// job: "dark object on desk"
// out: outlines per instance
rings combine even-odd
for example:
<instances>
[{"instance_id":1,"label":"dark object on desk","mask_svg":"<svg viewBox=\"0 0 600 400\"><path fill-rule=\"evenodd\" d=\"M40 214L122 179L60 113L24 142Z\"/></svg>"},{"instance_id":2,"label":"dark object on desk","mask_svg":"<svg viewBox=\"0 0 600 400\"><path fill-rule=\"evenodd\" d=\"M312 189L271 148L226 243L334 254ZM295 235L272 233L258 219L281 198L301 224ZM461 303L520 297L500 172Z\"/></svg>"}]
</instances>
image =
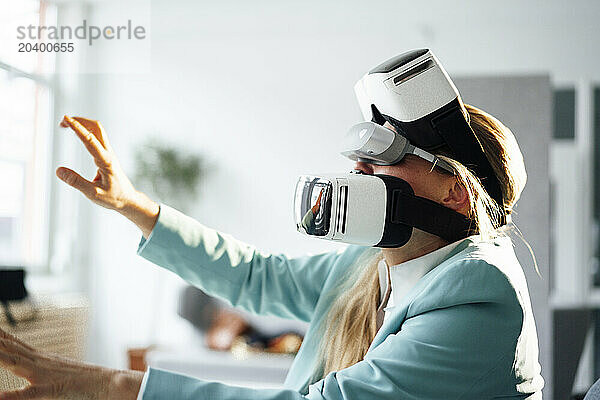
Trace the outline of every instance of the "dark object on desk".
<instances>
[{"instance_id":1,"label":"dark object on desk","mask_svg":"<svg viewBox=\"0 0 600 400\"><path fill-rule=\"evenodd\" d=\"M296 354L299 350L303 340L303 336L299 333L290 331L286 331L273 335L266 335L253 329L251 329L243 335L245 339L246 344L252 348L271 353L290 354Z\"/></svg>"},{"instance_id":2,"label":"dark object on desk","mask_svg":"<svg viewBox=\"0 0 600 400\"><path fill-rule=\"evenodd\" d=\"M25 272L23 269L0 269L0 303L2 304L7 320L11 326L15 326L16 322L10 310L9 305L9 301L17 301L25 299L28 295L24 284Z\"/></svg>"},{"instance_id":3,"label":"dark object on desk","mask_svg":"<svg viewBox=\"0 0 600 400\"><path fill-rule=\"evenodd\" d=\"M205 341L206 346L213 350L220 350L222 351L231 350L233 344L236 338L248 331L250 327L247 321L240 315L236 312L224 308L217 311L211 325L206 334Z\"/></svg>"},{"instance_id":4,"label":"dark object on desk","mask_svg":"<svg viewBox=\"0 0 600 400\"><path fill-rule=\"evenodd\" d=\"M216 350L229 350L235 338L246 331L249 326L243 317L226 306L226 305L206 294L201 290L193 286L188 286L182 292L180 296L178 314L182 317L187 320L198 329L206 334L205 338L207 347Z\"/></svg>"},{"instance_id":5,"label":"dark object on desk","mask_svg":"<svg viewBox=\"0 0 600 400\"><path fill-rule=\"evenodd\" d=\"M266 335L251 326L245 317L223 302L206 294L201 290L193 286L185 287L180 296L178 314L205 334L205 343L208 348L222 351L233 350L232 346L241 344L244 350L296 354L304 338L299 333L286 331L275 334Z\"/></svg>"},{"instance_id":6,"label":"dark object on desk","mask_svg":"<svg viewBox=\"0 0 600 400\"><path fill-rule=\"evenodd\" d=\"M193 325L202 332L208 331L216 314L220 307L216 300L206 294L201 290L193 286L187 286L181 293L179 300L179 304L178 315L190 322Z\"/></svg>"}]
</instances>

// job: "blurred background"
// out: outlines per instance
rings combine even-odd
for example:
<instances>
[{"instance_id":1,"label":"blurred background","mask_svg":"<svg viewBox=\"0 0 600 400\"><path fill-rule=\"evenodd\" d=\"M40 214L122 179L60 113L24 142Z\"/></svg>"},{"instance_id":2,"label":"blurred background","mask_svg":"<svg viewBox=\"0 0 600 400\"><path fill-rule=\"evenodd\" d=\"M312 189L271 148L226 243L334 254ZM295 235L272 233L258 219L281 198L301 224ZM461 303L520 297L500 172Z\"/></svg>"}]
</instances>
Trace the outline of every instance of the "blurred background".
<instances>
[{"instance_id":1,"label":"blurred background","mask_svg":"<svg viewBox=\"0 0 600 400\"><path fill-rule=\"evenodd\" d=\"M517 207L517 224L534 251L542 275L538 277L525 243L514 237L519 258L527 275L538 329L545 399L564 399L586 391L600 376L600 272L598 268L600 201L600 70L599 1L432 1L424 3L396 1L196 1L186 0L118 1L1 1L0 15L0 270L24 269L31 304L11 299L15 329L31 333L42 346L114 368L141 367L146 363L226 382L263 386L279 386L293 357L293 350L265 355L242 344L238 352L207 349L207 334L235 316L238 325L221 327L224 332L245 333L273 348L278 343L268 339L301 337L306 327L299 322L240 314L190 288L176 276L136 256L140 232L123 217L94 205L54 177L57 166L69 166L90 179L95 175L94 163L71 132L57 127L64 114L100 119L123 166L135 184L151 196L264 251L294 255L339 249L342 245L302 237L295 230L292 213L294 185L299 174L350 171L353 165L337 153L338 143L348 127L362 119L351 88L371 67L406 50L430 47L454 79L465 101L487 110L514 131L523 152L530 180ZM88 26L142 25L144 39L57 40L46 33L38 40L18 38L17 26L81 26L84 20ZM74 42L74 51L17 51L26 43ZM48 343L48 328L57 339Z\"/></svg>"}]
</instances>

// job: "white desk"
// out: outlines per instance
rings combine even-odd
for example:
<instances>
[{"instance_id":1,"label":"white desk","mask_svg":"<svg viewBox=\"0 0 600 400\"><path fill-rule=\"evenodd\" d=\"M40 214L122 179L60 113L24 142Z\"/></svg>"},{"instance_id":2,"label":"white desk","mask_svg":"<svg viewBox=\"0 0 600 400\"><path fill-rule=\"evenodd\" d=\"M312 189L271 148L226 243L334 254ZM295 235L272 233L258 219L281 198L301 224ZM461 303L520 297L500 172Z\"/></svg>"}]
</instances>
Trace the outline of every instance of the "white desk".
<instances>
[{"instance_id":1,"label":"white desk","mask_svg":"<svg viewBox=\"0 0 600 400\"><path fill-rule=\"evenodd\" d=\"M191 350L182 349L173 351L157 350L149 352L146 359L149 366L192 376L200 379L233 385L257 388L281 388L294 357L290 355L266 354L252 355L244 359L238 359L230 352L214 351L204 347Z\"/></svg>"}]
</instances>

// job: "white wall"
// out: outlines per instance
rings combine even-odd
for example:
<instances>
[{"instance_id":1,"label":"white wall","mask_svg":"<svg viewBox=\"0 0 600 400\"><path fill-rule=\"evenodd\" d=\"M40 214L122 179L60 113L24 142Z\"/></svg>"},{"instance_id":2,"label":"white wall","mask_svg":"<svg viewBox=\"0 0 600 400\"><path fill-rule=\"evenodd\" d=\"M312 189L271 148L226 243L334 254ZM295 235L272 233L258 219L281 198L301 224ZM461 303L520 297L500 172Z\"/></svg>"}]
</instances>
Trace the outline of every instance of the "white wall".
<instances>
[{"instance_id":1,"label":"white wall","mask_svg":"<svg viewBox=\"0 0 600 400\"><path fill-rule=\"evenodd\" d=\"M548 72L558 83L600 79L600 52L598 48L600 3L595 1L469 1L460 3L437 0L423 3L394 1L342 2L305 1L301 2L191 1L156 0L152 2L151 46L152 74L85 74L77 112L102 121L126 169L132 171L132 152L146 136L153 134L209 157L212 167L193 215L208 225L226 231L265 250L295 254L333 249L335 245L302 237L294 231L291 211L293 185L298 174L319 171L347 171L352 164L336 154L337 142L347 127L361 118L351 90L354 83L365 71L387 58L411 48L430 47L454 76ZM128 345L156 340L172 343L182 333L190 339L192 333L173 316L177 279L134 255L139 236L135 228L117 216L84 203L91 215L87 272L95 313L89 359L113 366L124 366L124 349ZM136 58L136 53L113 55L109 43L95 45L86 63L127 63ZM102 20L114 15L136 15L136 6L98 2L91 7L94 19ZM166 284L160 313L155 313L158 281ZM152 324L157 314L161 322Z\"/></svg>"}]
</instances>

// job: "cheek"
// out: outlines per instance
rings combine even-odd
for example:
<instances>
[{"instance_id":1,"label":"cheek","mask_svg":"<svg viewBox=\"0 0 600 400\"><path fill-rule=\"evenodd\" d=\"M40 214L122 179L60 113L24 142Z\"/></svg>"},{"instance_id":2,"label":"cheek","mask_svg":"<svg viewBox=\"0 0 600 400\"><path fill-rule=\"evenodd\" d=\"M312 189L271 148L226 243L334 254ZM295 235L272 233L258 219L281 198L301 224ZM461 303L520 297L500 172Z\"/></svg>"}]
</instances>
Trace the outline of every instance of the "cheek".
<instances>
[{"instance_id":1,"label":"cheek","mask_svg":"<svg viewBox=\"0 0 600 400\"><path fill-rule=\"evenodd\" d=\"M420 168L405 168L401 165L395 166L378 166L372 171L376 174L381 174L394 176L404 180L410 184L416 196L423 197L436 201L438 201L440 186L438 181L435 177L435 173L430 173L429 170L423 170Z\"/></svg>"},{"instance_id":2,"label":"cheek","mask_svg":"<svg viewBox=\"0 0 600 400\"><path fill-rule=\"evenodd\" d=\"M402 178L408 182L411 186L416 196L425 197L433 200L435 192L434 187L435 186L431 180L421 176L416 176L416 174L412 174L414 175L408 177L408 179Z\"/></svg>"},{"instance_id":3,"label":"cheek","mask_svg":"<svg viewBox=\"0 0 600 400\"><path fill-rule=\"evenodd\" d=\"M438 181L434 179L422 179L414 181L414 183L410 182L416 195L418 196L427 198L431 200L438 201L440 200L441 192L440 193L441 188Z\"/></svg>"}]
</instances>

